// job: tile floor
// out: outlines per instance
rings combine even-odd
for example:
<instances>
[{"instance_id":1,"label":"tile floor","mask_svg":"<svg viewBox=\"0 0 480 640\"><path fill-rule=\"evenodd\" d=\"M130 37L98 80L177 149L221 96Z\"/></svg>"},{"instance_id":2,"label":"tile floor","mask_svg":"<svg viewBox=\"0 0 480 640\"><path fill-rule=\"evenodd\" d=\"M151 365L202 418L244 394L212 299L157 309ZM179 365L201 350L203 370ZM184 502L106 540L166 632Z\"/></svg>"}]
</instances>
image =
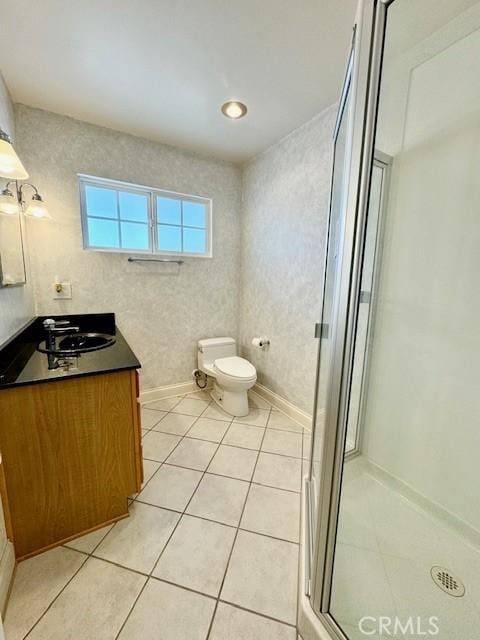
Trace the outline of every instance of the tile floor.
<instances>
[{"instance_id":1,"label":"tile floor","mask_svg":"<svg viewBox=\"0 0 480 640\"><path fill-rule=\"evenodd\" d=\"M247 418L233 419L212 402L206 391L155 401L142 407L145 482L140 493L132 497L129 518L19 564L5 620L6 640L114 640L296 640L296 603L302 458L307 457L308 435L292 420L255 396Z\"/></svg>"}]
</instances>

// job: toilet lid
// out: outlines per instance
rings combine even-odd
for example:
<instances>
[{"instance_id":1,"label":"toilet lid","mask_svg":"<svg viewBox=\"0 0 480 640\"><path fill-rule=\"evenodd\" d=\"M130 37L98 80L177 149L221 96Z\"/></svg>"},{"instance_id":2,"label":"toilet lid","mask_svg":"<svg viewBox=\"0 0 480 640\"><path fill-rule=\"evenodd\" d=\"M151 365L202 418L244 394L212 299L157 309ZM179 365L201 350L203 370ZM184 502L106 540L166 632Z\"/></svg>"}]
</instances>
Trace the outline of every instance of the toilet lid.
<instances>
[{"instance_id":1,"label":"toilet lid","mask_svg":"<svg viewBox=\"0 0 480 640\"><path fill-rule=\"evenodd\" d=\"M243 358L236 356L223 358L215 360L214 365L218 371L226 375L233 377L247 379L256 377L256 369L250 362Z\"/></svg>"}]
</instances>

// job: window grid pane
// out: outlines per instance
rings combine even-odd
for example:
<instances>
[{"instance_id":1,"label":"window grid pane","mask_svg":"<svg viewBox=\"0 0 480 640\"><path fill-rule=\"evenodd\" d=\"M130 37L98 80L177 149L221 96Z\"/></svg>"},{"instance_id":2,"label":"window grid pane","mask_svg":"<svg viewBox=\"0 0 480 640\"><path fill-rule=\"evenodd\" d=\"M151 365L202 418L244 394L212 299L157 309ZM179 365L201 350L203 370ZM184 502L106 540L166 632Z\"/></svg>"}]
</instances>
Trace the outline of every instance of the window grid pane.
<instances>
[{"instance_id":1,"label":"window grid pane","mask_svg":"<svg viewBox=\"0 0 480 640\"><path fill-rule=\"evenodd\" d=\"M184 242L183 235L184 215L184 203L182 199L181 202L181 218L182 230L180 236L181 234L181 248L182 254L184 251Z\"/></svg>"},{"instance_id":2,"label":"window grid pane","mask_svg":"<svg viewBox=\"0 0 480 640\"><path fill-rule=\"evenodd\" d=\"M201 255L207 253L206 230L206 204L184 199L177 199L180 216L180 223L176 224L172 223L168 224L162 221L162 216L157 214L157 246L159 251L171 251L177 253L183 253ZM198 206L198 209L192 213L187 211L190 204L194 207ZM186 219L191 223L197 222L200 226L196 226L193 224L186 224ZM163 241L167 234L170 240L169 242ZM171 215L170 219L178 219L178 215L175 218ZM158 201L162 199L157 197L157 208L158 206ZM174 228L178 229L178 232L174 233Z\"/></svg>"},{"instance_id":3,"label":"window grid pane","mask_svg":"<svg viewBox=\"0 0 480 640\"><path fill-rule=\"evenodd\" d=\"M120 189L116 184L108 185L99 180L98 184L83 183L82 215L85 221L86 247L114 250L188 254L200 256L209 254L210 240L209 209L208 201L178 197L168 192L127 189Z\"/></svg>"},{"instance_id":4,"label":"window grid pane","mask_svg":"<svg viewBox=\"0 0 480 640\"><path fill-rule=\"evenodd\" d=\"M157 213L158 223L165 224L180 225L182 220L181 213L181 200L162 196L157 196Z\"/></svg>"}]
</instances>

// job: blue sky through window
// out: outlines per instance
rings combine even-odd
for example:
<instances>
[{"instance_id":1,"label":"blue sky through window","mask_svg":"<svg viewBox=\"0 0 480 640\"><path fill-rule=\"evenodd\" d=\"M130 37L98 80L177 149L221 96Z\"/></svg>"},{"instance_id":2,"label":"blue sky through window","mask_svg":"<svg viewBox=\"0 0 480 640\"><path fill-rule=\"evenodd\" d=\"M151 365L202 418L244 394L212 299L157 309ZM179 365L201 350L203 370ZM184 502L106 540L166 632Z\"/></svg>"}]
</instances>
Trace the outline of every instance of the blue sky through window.
<instances>
[{"instance_id":1,"label":"blue sky through window","mask_svg":"<svg viewBox=\"0 0 480 640\"><path fill-rule=\"evenodd\" d=\"M86 248L145 252L182 253L197 255L205 255L209 253L210 239L210 211L208 201L172 195L162 191L127 185L122 189L122 183L108 182L98 179L98 187L94 177L84 181L80 176L80 185L83 190L82 215L84 219L85 241Z\"/></svg>"}]
</instances>

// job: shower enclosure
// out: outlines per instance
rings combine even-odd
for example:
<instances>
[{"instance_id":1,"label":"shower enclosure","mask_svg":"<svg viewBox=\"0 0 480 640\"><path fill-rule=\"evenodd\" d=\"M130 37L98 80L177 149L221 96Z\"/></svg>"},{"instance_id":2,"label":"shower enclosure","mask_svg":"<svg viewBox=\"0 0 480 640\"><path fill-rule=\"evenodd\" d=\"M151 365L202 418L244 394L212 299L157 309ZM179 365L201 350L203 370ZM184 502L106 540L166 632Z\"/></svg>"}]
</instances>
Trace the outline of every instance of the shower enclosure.
<instances>
[{"instance_id":1,"label":"shower enclosure","mask_svg":"<svg viewBox=\"0 0 480 640\"><path fill-rule=\"evenodd\" d=\"M480 367L480 285L480 2L469 0L364 0L359 6L334 135L334 153L322 315L317 331L319 350L310 469L305 485L303 555L299 624L303 639L416 638L432 636L441 640L474 640L480 637Z\"/></svg>"}]
</instances>

